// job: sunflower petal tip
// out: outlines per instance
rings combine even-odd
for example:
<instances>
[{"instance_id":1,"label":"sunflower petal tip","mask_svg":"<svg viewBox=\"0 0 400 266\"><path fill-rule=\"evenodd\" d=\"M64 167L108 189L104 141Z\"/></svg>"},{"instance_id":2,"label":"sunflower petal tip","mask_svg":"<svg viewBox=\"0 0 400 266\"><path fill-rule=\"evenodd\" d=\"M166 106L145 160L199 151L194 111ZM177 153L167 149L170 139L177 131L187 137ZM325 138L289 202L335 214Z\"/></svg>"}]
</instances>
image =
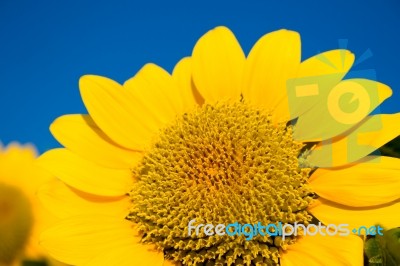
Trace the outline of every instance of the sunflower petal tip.
<instances>
[{"instance_id":1,"label":"sunflower petal tip","mask_svg":"<svg viewBox=\"0 0 400 266\"><path fill-rule=\"evenodd\" d=\"M95 77L94 75L84 75L79 78L78 86L79 84L79 89L81 92L87 88L91 87L91 84L93 84Z\"/></svg>"},{"instance_id":2,"label":"sunflower petal tip","mask_svg":"<svg viewBox=\"0 0 400 266\"><path fill-rule=\"evenodd\" d=\"M94 75L86 74L88 75L84 75L79 78L79 84L80 86L82 82L83 83L89 82L96 78L98 76Z\"/></svg>"},{"instance_id":3,"label":"sunflower petal tip","mask_svg":"<svg viewBox=\"0 0 400 266\"><path fill-rule=\"evenodd\" d=\"M218 26L210 30L203 35L203 37L209 38L211 37L205 37L208 36L214 36L210 38L225 38L227 36L235 36L231 29L225 26L221 25L222 26ZM202 39L201 37L200 39Z\"/></svg>"},{"instance_id":4,"label":"sunflower petal tip","mask_svg":"<svg viewBox=\"0 0 400 266\"><path fill-rule=\"evenodd\" d=\"M288 37L296 38L300 39L300 35L297 31L289 29L283 28L281 29L280 29L270 33L269 34L273 33L282 35L286 35ZM268 34L269 33L265 34L268 35Z\"/></svg>"},{"instance_id":5,"label":"sunflower petal tip","mask_svg":"<svg viewBox=\"0 0 400 266\"><path fill-rule=\"evenodd\" d=\"M85 88L89 88L98 87L102 85L109 86L120 86L120 84L112 79L102 76L98 75L94 75L88 74L90 75L84 75L80 77L79 82L79 87L80 89Z\"/></svg>"},{"instance_id":6,"label":"sunflower petal tip","mask_svg":"<svg viewBox=\"0 0 400 266\"><path fill-rule=\"evenodd\" d=\"M382 93L383 96L385 100L386 99L392 96L393 92L391 88L391 87L386 84L382 83L378 83L380 84L378 85L381 89Z\"/></svg>"},{"instance_id":7,"label":"sunflower petal tip","mask_svg":"<svg viewBox=\"0 0 400 266\"><path fill-rule=\"evenodd\" d=\"M342 54L343 53L344 53L345 57L346 58L353 62L355 59L355 54L351 51L346 49L342 49L340 50Z\"/></svg>"},{"instance_id":8,"label":"sunflower petal tip","mask_svg":"<svg viewBox=\"0 0 400 266\"><path fill-rule=\"evenodd\" d=\"M227 26L221 25L216 27L212 30L223 31L227 31L231 32L231 31Z\"/></svg>"},{"instance_id":9,"label":"sunflower petal tip","mask_svg":"<svg viewBox=\"0 0 400 266\"><path fill-rule=\"evenodd\" d=\"M160 68L158 65L152 62L147 62L149 63L144 64L142 68L141 69L141 70L146 69L156 68Z\"/></svg>"}]
</instances>

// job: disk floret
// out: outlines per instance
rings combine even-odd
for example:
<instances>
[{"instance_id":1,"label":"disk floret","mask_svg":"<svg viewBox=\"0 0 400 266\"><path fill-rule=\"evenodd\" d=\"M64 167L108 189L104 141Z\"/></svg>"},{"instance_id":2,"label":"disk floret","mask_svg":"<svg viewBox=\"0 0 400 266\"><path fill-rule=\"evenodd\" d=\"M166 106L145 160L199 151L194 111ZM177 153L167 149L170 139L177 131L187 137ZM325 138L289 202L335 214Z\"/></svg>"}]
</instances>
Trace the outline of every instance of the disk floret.
<instances>
[{"instance_id":1,"label":"disk floret","mask_svg":"<svg viewBox=\"0 0 400 266\"><path fill-rule=\"evenodd\" d=\"M285 248L296 240L296 236L286 237L284 241L280 236L256 235L249 241L245 236L216 235L206 236L202 230L197 236L194 231L188 236L188 222L195 219L197 224L226 225L237 222L241 224L260 224L298 223L307 225L311 219L306 209L312 201L311 190L306 184L311 168L300 168L297 160L304 145L293 140L292 135L292 127L285 124L274 124L269 114L241 102L236 104L203 105L194 111L184 115L162 131L152 148L147 152L139 166L132 171L136 181L130 193L132 205L128 219L139 225L139 229L144 232L143 241L154 243L164 250L166 257L182 262L187 265L274 265L279 263L279 248Z\"/></svg>"}]
</instances>

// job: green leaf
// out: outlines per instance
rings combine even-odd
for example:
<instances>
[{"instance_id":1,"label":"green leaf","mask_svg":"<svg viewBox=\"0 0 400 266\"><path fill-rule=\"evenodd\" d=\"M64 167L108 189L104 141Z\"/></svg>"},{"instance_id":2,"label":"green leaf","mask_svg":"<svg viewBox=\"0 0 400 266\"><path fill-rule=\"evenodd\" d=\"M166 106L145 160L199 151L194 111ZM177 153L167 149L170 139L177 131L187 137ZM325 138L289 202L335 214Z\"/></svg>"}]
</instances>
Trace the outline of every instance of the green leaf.
<instances>
[{"instance_id":1,"label":"green leaf","mask_svg":"<svg viewBox=\"0 0 400 266\"><path fill-rule=\"evenodd\" d=\"M386 247L388 251L394 259L396 261L397 265L400 265L400 228L396 228L394 229L389 230L385 232L384 231L384 236L386 243Z\"/></svg>"},{"instance_id":2,"label":"green leaf","mask_svg":"<svg viewBox=\"0 0 400 266\"><path fill-rule=\"evenodd\" d=\"M366 254L368 258L368 265L371 266L383 266L383 261L382 248L379 242L376 238L370 238L365 242L364 249Z\"/></svg>"},{"instance_id":3,"label":"green leaf","mask_svg":"<svg viewBox=\"0 0 400 266\"><path fill-rule=\"evenodd\" d=\"M365 253L368 258L368 266L400 266L400 228L396 228L386 231L385 229L383 232L383 236L378 235L373 238L369 238L365 243L364 247Z\"/></svg>"}]
</instances>

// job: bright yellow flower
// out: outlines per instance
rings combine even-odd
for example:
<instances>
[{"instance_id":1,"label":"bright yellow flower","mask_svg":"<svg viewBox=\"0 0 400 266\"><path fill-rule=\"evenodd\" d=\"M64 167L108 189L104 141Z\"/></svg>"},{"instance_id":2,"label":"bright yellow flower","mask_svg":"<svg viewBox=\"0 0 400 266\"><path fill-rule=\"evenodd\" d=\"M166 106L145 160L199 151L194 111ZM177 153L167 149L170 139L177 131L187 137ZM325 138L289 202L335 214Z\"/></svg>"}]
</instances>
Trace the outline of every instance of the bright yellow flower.
<instances>
[{"instance_id":1,"label":"bright yellow flower","mask_svg":"<svg viewBox=\"0 0 400 266\"><path fill-rule=\"evenodd\" d=\"M50 150L39 159L39 163L58 177L39 193L42 201L62 219L56 226L43 233L41 243L57 259L75 265L171 265L172 261L189 265L200 263L213 265L363 265L363 242L359 236L293 236L289 237L257 236L247 242L243 236L188 236L188 222L194 218L198 223L227 224L237 221L241 223L299 223L308 225L314 216L324 224L348 223L350 229L360 225L371 226L378 222L388 228L398 226L400 216L399 189L399 159L384 157L366 157L371 152L399 134L399 114L364 117L391 94L391 89L381 83L360 79L341 81L353 64L354 56L346 50L328 51L301 62L300 36L295 32L282 30L263 35L246 58L234 35L226 27L218 27L204 35L197 43L191 57L180 60L171 75L155 64L147 64L133 77L122 85L101 76L83 76L80 81L80 91L89 115L68 115L58 118L51 126L52 133L66 148ZM360 105L368 103L361 116L342 111L329 102L327 111L336 113L342 125L333 124L322 107L328 103L301 97L316 94L324 88L335 89L329 96L336 100L339 92L368 90L373 97L359 96ZM359 142L370 145L346 153L346 137L335 138L343 133L350 138L362 133ZM378 131L364 132L378 120L381 126ZM292 83L294 90L300 101L290 95ZM295 126L288 124L288 120L297 121ZM312 142L319 145L303 145Z\"/></svg>"},{"instance_id":2,"label":"bright yellow flower","mask_svg":"<svg viewBox=\"0 0 400 266\"><path fill-rule=\"evenodd\" d=\"M51 180L51 175L35 165L36 155L35 149L31 146L21 146L14 143L4 147L0 146L0 265L10 265L14 263L18 263L22 258L35 259L42 257L43 253L38 244L39 234L49 222L49 214L44 210L36 197L36 191L40 185Z\"/></svg>"}]
</instances>

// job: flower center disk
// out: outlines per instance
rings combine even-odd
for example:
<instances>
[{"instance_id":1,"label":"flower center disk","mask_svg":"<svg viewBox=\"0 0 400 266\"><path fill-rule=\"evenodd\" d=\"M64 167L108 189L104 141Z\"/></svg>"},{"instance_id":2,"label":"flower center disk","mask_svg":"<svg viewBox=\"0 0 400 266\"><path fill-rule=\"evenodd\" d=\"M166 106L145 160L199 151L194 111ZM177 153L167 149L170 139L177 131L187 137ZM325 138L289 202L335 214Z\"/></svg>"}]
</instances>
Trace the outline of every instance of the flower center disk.
<instances>
[{"instance_id":1,"label":"flower center disk","mask_svg":"<svg viewBox=\"0 0 400 266\"><path fill-rule=\"evenodd\" d=\"M269 113L249 107L246 103L204 105L192 112L185 114L163 130L140 164L132 172L137 180L130 193L132 205L127 219L139 224L139 229L144 232L143 242L154 243L164 250L166 257L181 262L186 265L273 265L279 263L279 248L285 248L296 240L294 236L288 237L283 241L281 237L268 235L254 235L251 240L247 240L245 235L205 235L202 229L197 236L194 229L188 236L188 223L195 218L195 225L201 224L226 225L237 222L241 224L258 224L298 223L307 225L311 219L306 209L312 201L311 189L306 185L311 168L300 168L298 159L304 145L292 140L292 127L285 124L273 124Z\"/></svg>"}]
</instances>

